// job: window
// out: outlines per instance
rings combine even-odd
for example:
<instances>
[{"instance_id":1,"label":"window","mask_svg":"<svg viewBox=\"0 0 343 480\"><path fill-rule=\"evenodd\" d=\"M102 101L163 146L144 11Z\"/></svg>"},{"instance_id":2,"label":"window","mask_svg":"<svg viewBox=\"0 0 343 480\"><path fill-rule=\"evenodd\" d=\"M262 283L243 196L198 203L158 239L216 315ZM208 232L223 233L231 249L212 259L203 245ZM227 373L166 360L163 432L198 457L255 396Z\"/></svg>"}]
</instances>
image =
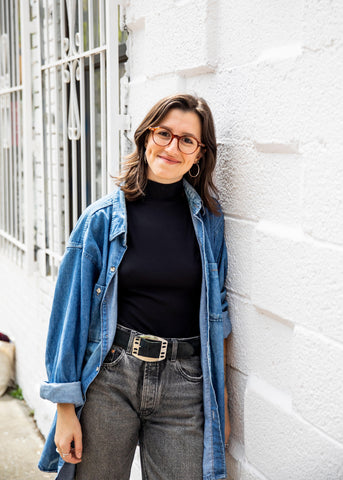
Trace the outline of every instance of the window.
<instances>
[{"instance_id":1,"label":"window","mask_svg":"<svg viewBox=\"0 0 343 480\"><path fill-rule=\"evenodd\" d=\"M86 206L108 192L110 183L109 173L115 171L115 164L119 164L119 133L120 127L119 84L118 32L111 28L107 30L107 25L118 25L118 3L112 0L66 1L59 2L46 0L40 10L40 34L41 80L40 87L41 109L41 128L37 128L36 134L40 141L42 155L36 155L35 170L37 217L37 260L43 273L55 276L69 235L79 216Z\"/></svg>"},{"instance_id":2,"label":"window","mask_svg":"<svg viewBox=\"0 0 343 480\"><path fill-rule=\"evenodd\" d=\"M55 278L69 235L79 216L86 206L108 192L114 186L109 175L118 171L120 163L120 131L126 128L128 117L120 114L119 76L124 73L118 62L126 60L125 40L123 32L112 27L119 24L119 0L32 0L28 3L17 0L1 0L0 6L0 249L22 265L30 256L32 268L36 267L41 274ZM27 141L23 149L23 137Z\"/></svg>"},{"instance_id":3,"label":"window","mask_svg":"<svg viewBox=\"0 0 343 480\"><path fill-rule=\"evenodd\" d=\"M0 6L0 49L1 53L0 60L0 248L20 265L22 265L25 251L24 204L24 180L22 131L23 127L22 114L21 54L20 14L19 1L1 1Z\"/></svg>"}]
</instances>

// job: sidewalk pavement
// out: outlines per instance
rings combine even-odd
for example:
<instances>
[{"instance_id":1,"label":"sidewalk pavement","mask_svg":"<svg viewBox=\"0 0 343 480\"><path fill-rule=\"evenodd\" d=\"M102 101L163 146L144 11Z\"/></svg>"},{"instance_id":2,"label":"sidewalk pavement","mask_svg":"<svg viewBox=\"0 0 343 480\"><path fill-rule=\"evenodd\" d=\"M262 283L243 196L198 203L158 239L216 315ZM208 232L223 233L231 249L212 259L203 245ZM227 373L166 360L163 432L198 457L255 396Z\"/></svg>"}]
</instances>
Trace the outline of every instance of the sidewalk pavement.
<instances>
[{"instance_id":1,"label":"sidewalk pavement","mask_svg":"<svg viewBox=\"0 0 343 480\"><path fill-rule=\"evenodd\" d=\"M31 417L29 408L23 401L15 399L6 394L0 398L0 480L53 480L57 474L52 474L44 473L39 471L37 465L43 446L44 441Z\"/></svg>"}]
</instances>

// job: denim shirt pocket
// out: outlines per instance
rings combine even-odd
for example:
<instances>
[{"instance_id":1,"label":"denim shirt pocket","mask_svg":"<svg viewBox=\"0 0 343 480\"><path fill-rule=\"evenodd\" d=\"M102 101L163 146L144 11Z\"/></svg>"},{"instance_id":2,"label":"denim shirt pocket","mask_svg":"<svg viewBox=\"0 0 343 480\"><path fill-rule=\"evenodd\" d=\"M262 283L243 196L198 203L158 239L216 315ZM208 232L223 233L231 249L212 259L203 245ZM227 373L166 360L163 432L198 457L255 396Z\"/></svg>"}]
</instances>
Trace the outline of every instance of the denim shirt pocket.
<instances>
[{"instance_id":1,"label":"denim shirt pocket","mask_svg":"<svg viewBox=\"0 0 343 480\"><path fill-rule=\"evenodd\" d=\"M209 277L208 287L209 289L209 316L210 321L222 321L221 298L220 293L220 289L217 263L213 262L214 263L208 263Z\"/></svg>"}]
</instances>

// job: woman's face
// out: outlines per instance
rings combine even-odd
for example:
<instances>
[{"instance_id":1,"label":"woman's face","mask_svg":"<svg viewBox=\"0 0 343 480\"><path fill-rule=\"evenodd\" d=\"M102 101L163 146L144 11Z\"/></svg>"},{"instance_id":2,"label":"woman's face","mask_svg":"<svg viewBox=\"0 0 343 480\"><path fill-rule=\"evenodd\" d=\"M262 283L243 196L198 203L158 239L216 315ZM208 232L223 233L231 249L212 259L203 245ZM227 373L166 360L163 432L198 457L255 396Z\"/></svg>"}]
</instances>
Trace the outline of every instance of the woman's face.
<instances>
[{"instance_id":1,"label":"woman's face","mask_svg":"<svg viewBox=\"0 0 343 480\"><path fill-rule=\"evenodd\" d=\"M177 138L173 138L172 142L166 146L160 146L155 143L152 137L151 131L146 144L146 157L148 165L148 171L147 173L148 179L161 183L173 183L178 181L191 169L192 165L198 161L201 156L200 151L200 146L193 154L184 154L178 148L178 142ZM184 111L176 108L170 110L164 118L160 122L158 126L163 127L167 127L173 134L180 135L192 135L201 143L201 123L197 113Z\"/></svg>"}]
</instances>

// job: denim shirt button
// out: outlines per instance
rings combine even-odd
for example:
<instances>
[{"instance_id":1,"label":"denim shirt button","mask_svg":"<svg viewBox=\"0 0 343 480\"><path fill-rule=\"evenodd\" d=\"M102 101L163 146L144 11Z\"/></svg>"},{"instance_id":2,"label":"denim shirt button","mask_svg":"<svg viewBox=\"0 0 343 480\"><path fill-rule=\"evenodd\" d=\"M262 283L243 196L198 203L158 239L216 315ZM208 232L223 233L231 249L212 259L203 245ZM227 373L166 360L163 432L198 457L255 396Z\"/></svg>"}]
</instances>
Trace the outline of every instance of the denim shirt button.
<instances>
[{"instance_id":1,"label":"denim shirt button","mask_svg":"<svg viewBox=\"0 0 343 480\"><path fill-rule=\"evenodd\" d=\"M96 371L99 371L99 367L98 368L97 366Z\"/></svg>"},{"instance_id":2,"label":"denim shirt button","mask_svg":"<svg viewBox=\"0 0 343 480\"><path fill-rule=\"evenodd\" d=\"M110 269L111 272L115 272L116 269L115 266L112 266Z\"/></svg>"},{"instance_id":3,"label":"denim shirt button","mask_svg":"<svg viewBox=\"0 0 343 480\"><path fill-rule=\"evenodd\" d=\"M96 290L97 295L99 295L101 293L101 289L99 286Z\"/></svg>"}]
</instances>

